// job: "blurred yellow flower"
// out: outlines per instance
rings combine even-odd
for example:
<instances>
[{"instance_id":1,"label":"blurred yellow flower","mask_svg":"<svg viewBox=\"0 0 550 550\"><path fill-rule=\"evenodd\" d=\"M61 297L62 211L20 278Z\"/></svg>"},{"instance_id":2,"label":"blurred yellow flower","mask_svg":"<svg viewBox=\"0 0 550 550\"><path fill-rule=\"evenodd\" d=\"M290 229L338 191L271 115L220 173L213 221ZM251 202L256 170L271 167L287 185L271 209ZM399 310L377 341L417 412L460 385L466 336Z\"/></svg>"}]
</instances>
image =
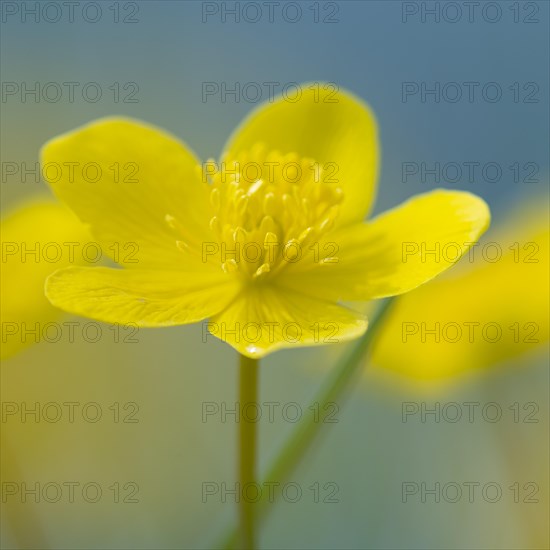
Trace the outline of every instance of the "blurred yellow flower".
<instances>
[{"instance_id":1,"label":"blurred yellow flower","mask_svg":"<svg viewBox=\"0 0 550 550\"><path fill-rule=\"evenodd\" d=\"M83 263L81 254L75 253L75 249L90 240L86 229L69 209L58 203L44 199L36 199L21 205L8 213L1 223L2 245L1 284L1 359L9 357L28 344L39 341L44 331L48 330L48 323L53 323L63 315L62 311L54 307L44 295L44 285L46 277L58 269L73 264Z\"/></svg>"},{"instance_id":2,"label":"blurred yellow flower","mask_svg":"<svg viewBox=\"0 0 550 550\"><path fill-rule=\"evenodd\" d=\"M167 133L137 121L116 118L99 120L46 143L41 156L44 164L95 166L92 179L77 171L74 182L69 171L48 181L58 197L71 207L108 251L117 242L137 241L140 261L123 269L69 267L48 278L47 294L52 303L65 310L106 322L132 323L151 327L194 323L210 317L209 331L253 359L283 347L329 343L359 337L368 327L364 316L337 303L341 300L368 300L404 293L426 282L453 264L425 260L413 252L405 263L402 248L405 241L429 246L457 242L460 257L488 226L490 214L483 200L467 192L437 191L417 197L365 224L364 220L374 199L379 157L376 122L368 107L360 99L341 91L325 99L316 91L305 87L301 98L293 103L282 98L259 107L230 139L219 162L209 161L202 166L186 146ZM114 167L135 166L135 178L113 180Z\"/></svg>"},{"instance_id":3,"label":"blurred yellow flower","mask_svg":"<svg viewBox=\"0 0 550 550\"><path fill-rule=\"evenodd\" d=\"M523 208L502 227L489 233L448 275L403 296L394 305L385 325L373 347L371 362L374 367L386 368L425 382L438 381L468 372L479 370L530 351L538 350L549 340L549 245L547 200Z\"/></svg>"}]
</instances>

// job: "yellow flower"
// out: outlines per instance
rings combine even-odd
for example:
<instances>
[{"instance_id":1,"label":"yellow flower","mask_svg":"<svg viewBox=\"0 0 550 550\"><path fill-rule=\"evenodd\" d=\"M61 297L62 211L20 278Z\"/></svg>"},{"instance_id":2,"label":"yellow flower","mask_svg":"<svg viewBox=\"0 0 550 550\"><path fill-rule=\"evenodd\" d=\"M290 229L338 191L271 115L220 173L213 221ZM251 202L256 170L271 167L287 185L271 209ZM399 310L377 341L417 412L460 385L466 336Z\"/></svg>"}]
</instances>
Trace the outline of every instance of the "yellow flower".
<instances>
[{"instance_id":1,"label":"yellow flower","mask_svg":"<svg viewBox=\"0 0 550 550\"><path fill-rule=\"evenodd\" d=\"M442 383L456 376L481 370L529 352L537 352L547 345L549 338L549 247L547 198L522 208L508 219L505 225L489 233L448 276L443 277L401 297L394 306L373 348L372 358L368 361L374 366L392 371L417 380L425 387Z\"/></svg>"},{"instance_id":2,"label":"yellow flower","mask_svg":"<svg viewBox=\"0 0 550 550\"><path fill-rule=\"evenodd\" d=\"M402 261L403 241L431 245L459 242L457 254L461 256L488 226L489 209L482 199L465 192L436 191L417 197L365 224L374 198L379 156L376 123L366 104L345 91L326 98L305 86L301 98L294 102L280 98L257 108L229 140L219 162L209 161L203 167L188 147L163 131L137 121L114 118L100 120L56 138L43 147L42 162L96 167L87 179L78 169L72 181L68 170L49 182L57 196L68 204L91 229L108 253L114 243L138 242L138 263L118 268L68 268L49 277L46 296L59 308L106 322L134 323L150 327L191 323L209 319L208 329L246 356L258 358L279 348L344 341L360 336L368 327L364 315L338 304L342 300L366 300L404 293L427 281L453 264L422 260L420 253ZM113 178L117 167L134 171L132 178Z\"/></svg>"},{"instance_id":3,"label":"yellow flower","mask_svg":"<svg viewBox=\"0 0 550 550\"><path fill-rule=\"evenodd\" d=\"M2 220L1 309L0 307L2 327L1 356L4 359L14 354L27 344L39 341L44 332L48 330L48 324L54 322L62 316L63 312L51 305L44 295L44 284L47 276L60 268L75 263L81 263L81 255L75 252L76 247L90 241L88 233L75 215L63 205L43 199L35 199L14 209Z\"/></svg>"}]
</instances>

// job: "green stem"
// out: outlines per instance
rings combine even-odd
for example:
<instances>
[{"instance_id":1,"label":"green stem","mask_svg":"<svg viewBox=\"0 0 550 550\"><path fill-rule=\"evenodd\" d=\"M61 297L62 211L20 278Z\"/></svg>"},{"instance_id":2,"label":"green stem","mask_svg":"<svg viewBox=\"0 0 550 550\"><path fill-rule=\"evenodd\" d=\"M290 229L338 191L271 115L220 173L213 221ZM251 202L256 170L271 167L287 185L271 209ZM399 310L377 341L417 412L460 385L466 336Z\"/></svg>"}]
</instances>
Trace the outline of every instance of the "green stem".
<instances>
[{"instance_id":1,"label":"green stem","mask_svg":"<svg viewBox=\"0 0 550 550\"><path fill-rule=\"evenodd\" d=\"M248 484L256 482L256 475L257 434L256 422L246 419L241 416L239 426L239 476L241 492L239 515L240 523L241 546L243 550L252 550L256 547L255 510L254 503L249 501L243 496L247 493L242 489ZM240 410L242 411L247 404L257 402L258 369L259 361L240 355L240 388L239 392Z\"/></svg>"},{"instance_id":2,"label":"green stem","mask_svg":"<svg viewBox=\"0 0 550 550\"><path fill-rule=\"evenodd\" d=\"M364 336L359 339L349 353L345 355L335 368L332 374L312 402L318 404L319 410L323 410L326 404L334 401L343 394L343 392L355 375L359 373L364 363L363 359L367 351L374 340L387 315L393 299L389 298L382 303ZM299 423L268 471L262 483L283 483L289 476L311 446L323 424L317 421L313 415L305 415ZM255 510L256 518L256 524L264 520L271 507L267 506L267 502L262 499L257 504ZM234 528L224 539L222 547L226 549L234 548L238 538L238 532Z\"/></svg>"},{"instance_id":3,"label":"green stem","mask_svg":"<svg viewBox=\"0 0 550 550\"><path fill-rule=\"evenodd\" d=\"M40 548L45 550L51 547L43 528L39 517L34 506L30 505L20 507L7 503L5 506L6 518L13 534L14 541L18 548ZM9 479L24 479L23 474L18 465L16 453L14 453L6 428L5 427L0 430L0 439L3 451L2 464L2 474Z\"/></svg>"}]
</instances>

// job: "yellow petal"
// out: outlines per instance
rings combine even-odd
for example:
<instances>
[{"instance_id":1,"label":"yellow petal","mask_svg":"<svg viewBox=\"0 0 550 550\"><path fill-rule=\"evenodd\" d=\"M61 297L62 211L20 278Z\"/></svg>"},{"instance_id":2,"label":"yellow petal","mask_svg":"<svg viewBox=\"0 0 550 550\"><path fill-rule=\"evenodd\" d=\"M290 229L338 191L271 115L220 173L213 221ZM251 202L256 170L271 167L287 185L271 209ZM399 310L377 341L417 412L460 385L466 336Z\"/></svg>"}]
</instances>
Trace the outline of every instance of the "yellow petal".
<instances>
[{"instance_id":1,"label":"yellow petal","mask_svg":"<svg viewBox=\"0 0 550 550\"><path fill-rule=\"evenodd\" d=\"M376 121L368 106L361 100L348 92L337 89L334 84L320 83L308 83L298 86L302 96L293 102L294 94L289 93L278 98L272 103L264 103L247 118L231 137L223 151L231 158L239 158L239 154L252 149L260 141L270 150L278 150L281 154L296 153L300 156L313 159L323 171L319 177L324 181L342 188L344 196L338 221L339 226L362 220L369 211L375 197L378 170L379 152Z\"/></svg>"},{"instance_id":2,"label":"yellow petal","mask_svg":"<svg viewBox=\"0 0 550 550\"><path fill-rule=\"evenodd\" d=\"M528 352L535 352L548 345L549 335L548 303L549 299L549 246L547 200L542 200L540 205L524 211L503 230L489 234L471 252L467 261L445 276L399 298L393 307L389 317L374 346L372 362L376 366L398 372L407 377L425 381L442 381L463 373L483 369Z\"/></svg>"},{"instance_id":3,"label":"yellow petal","mask_svg":"<svg viewBox=\"0 0 550 550\"><path fill-rule=\"evenodd\" d=\"M60 310L51 305L44 295L44 284L46 277L55 271L68 265L85 263L84 248L88 243L93 242L86 229L72 212L63 205L41 199L24 204L8 214L2 221L1 305L2 335L1 345L3 358L10 356L26 345L40 340L46 324L56 321L63 314Z\"/></svg>"},{"instance_id":4,"label":"yellow petal","mask_svg":"<svg viewBox=\"0 0 550 550\"><path fill-rule=\"evenodd\" d=\"M426 282L455 264L459 259L487 228L490 218L488 206L482 199L470 193L438 190L433 192L417 196L398 207L381 215L369 223L357 225L329 234L324 242L319 244L320 251L338 260L322 263L322 254L315 259L312 252L281 274L281 284L312 295L345 300L367 300L401 294L409 291Z\"/></svg>"},{"instance_id":5,"label":"yellow petal","mask_svg":"<svg viewBox=\"0 0 550 550\"><path fill-rule=\"evenodd\" d=\"M108 118L96 121L49 141L42 149L42 164L45 177L57 196L69 205L85 223L90 224L93 234L104 246L106 254L110 254L114 260L129 268L166 267L174 269L190 261L189 256L184 259L176 246L176 240L200 247L209 223L209 210L206 183L201 182L199 161L184 145L162 130L128 119ZM167 216L174 218L180 229L174 230L167 221ZM136 247L131 242L137 245L137 252L128 258L123 254L134 251Z\"/></svg>"},{"instance_id":6,"label":"yellow petal","mask_svg":"<svg viewBox=\"0 0 550 550\"><path fill-rule=\"evenodd\" d=\"M212 318L207 327L212 334L229 344L242 354L254 358L259 358L278 349L344 342L357 337L364 333L367 327L367 321L365 317L356 312L329 302L318 300L271 286L259 286L251 288L244 292L225 310Z\"/></svg>"},{"instance_id":7,"label":"yellow petal","mask_svg":"<svg viewBox=\"0 0 550 550\"><path fill-rule=\"evenodd\" d=\"M227 277L222 273L216 274L153 271L149 270L132 270L101 268L72 268L58 271L49 277L46 284L46 294L53 304L66 311L105 322L125 324L135 324L141 327L169 326L196 322L217 313L231 301L238 289L235 279Z\"/></svg>"}]
</instances>

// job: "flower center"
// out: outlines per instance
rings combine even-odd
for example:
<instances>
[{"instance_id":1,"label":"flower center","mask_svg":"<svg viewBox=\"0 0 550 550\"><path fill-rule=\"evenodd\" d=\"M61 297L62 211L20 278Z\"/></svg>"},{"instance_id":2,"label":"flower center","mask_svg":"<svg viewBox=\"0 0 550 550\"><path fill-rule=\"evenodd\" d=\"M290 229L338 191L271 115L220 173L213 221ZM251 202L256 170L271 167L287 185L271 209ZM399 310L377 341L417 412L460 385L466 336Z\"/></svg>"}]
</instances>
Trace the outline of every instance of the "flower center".
<instances>
[{"instance_id":1,"label":"flower center","mask_svg":"<svg viewBox=\"0 0 550 550\"><path fill-rule=\"evenodd\" d=\"M313 258L313 248L320 236L331 229L338 215L343 193L336 180L324 166L310 158L300 158L296 153L282 154L277 151L267 151L263 144L256 144L251 150L239 154L237 159L224 158L220 163L210 160L203 166L203 173L210 185L210 200L213 214L210 220L210 227L213 237L212 242L202 244L202 261L216 261L226 273L237 273L249 279L260 280L270 277L290 263L295 263L308 255Z\"/></svg>"}]
</instances>

